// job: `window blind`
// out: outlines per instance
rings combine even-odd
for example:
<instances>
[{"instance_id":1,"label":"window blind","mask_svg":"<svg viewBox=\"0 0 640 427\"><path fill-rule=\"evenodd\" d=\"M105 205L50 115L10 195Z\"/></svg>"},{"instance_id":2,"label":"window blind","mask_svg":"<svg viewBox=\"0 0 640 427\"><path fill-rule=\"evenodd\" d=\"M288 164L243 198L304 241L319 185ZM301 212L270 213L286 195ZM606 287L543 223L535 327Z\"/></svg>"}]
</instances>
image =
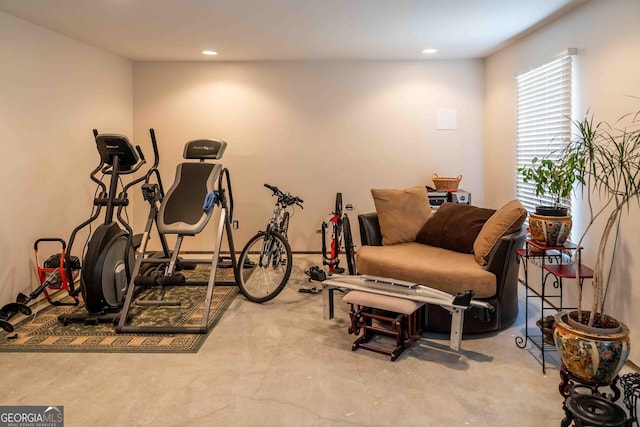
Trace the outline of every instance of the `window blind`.
<instances>
[{"instance_id":1,"label":"window blind","mask_svg":"<svg viewBox=\"0 0 640 427\"><path fill-rule=\"evenodd\" d=\"M571 133L572 79L573 54L566 54L542 66L517 76L517 168L531 164L533 157L540 159L548 157L553 161L565 145L570 141ZM521 173L517 172L517 197L529 212L534 212L537 205L546 204L553 204L553 197L547 194L538 197L535 193L535 182L524 183ZM566 201L563 205L569 205L570 201Z\"/></svg>"}]
</instances>

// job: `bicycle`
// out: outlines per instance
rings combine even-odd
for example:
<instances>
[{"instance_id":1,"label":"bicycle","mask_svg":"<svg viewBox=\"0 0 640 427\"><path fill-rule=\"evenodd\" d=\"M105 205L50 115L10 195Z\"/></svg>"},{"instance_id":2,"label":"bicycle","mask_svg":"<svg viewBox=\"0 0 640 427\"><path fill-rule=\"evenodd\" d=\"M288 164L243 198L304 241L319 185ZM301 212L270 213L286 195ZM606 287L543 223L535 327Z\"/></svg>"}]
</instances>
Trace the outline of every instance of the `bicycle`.
<instances>
[{"instance_id":1,"label":"bicycle","mask_svg":"<svg viewBox=\"0 0 640 427\"><path fill-rule=\"evenodd\" d=\"M323 266L329 266L328 275L343 274L346 269L339 267L342 244L344 239L344 253L347 263L348 272L351 276L356 274L355 261L355 247L351 232L350 222L347 214L342 214L342 193L336 193L335 209L331 214L329 222L323 221L321 233L322 235L322 256ZM321 282L327 279L327 272L319 266L313 266L304 272L309 278L309 282ZM326 237L329 223L332 225L330 252L327 256L327 246ZM315 287L309 288L300 288L298 292L315 294L321 292L321 289Z\"/></svg>"},{"instance_id":2,"label":"bicycle","mask_svg":"<svg viewBox=\"0 0 640 427\"><path fill-rule=\"evenodd\" d=\"M332 227L332 236L330 249L330 253L327 257L326 231L330 225L326 222L322 222L322 243L323 265L329 266L329 274L342 274L345 270L339 266L340 261L339 256L344 241L344 250L346 258L348 271L351 275L355 274L355 265L354 246L351 231L350 222L347 214L342 212L342 193L336 193L335 209L331 215L330 223Z\"/></svg>"},{"instance_id":3,"label":"bicycle","mask_svg":"<svg viewBox=\"0 0 640 427\"><path fill-rule=\"evenodd\" d=\"M302 207L303 200L286 192L282 192L278 187L264 184L266 188L270 189L277 198L272 215L264 231L260 231L250 239L243 249L238 261L239 277L239 288L243 295L252 302L261 303L271 300L283 290L290 276L292 268L292 251L287 237L290 215L286 208L296 205Z\"/></svg>"}]
</instances>

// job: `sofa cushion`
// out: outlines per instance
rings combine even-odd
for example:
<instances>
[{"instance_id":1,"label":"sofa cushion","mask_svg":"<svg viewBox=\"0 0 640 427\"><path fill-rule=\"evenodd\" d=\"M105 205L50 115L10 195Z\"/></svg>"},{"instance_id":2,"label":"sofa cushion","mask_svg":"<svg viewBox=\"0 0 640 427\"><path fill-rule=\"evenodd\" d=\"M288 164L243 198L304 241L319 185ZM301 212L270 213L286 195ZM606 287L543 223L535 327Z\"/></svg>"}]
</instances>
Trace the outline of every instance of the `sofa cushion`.
<instances>
[{"instance_id":1,"label":"sofa cushion","mask_svg":"<svg viewBox=\"0 0 640 427\"><path fill-rule=\"evenodd\" d=\"M431 215L431 211L426 190L424 186L418 186L403 190L389 189L372 189L371 191L378 215L383 245L391 245L399 243L415 241L416 235L423 225Z\"/></svg>"},{"instance_id":2,"label":"sofa cushion","mask_svg":"<svg viewBox=\"0 0 640 427\"><path fill-rule=\"evenodd\" d=\"M504 235L516 232L521 228L527 216L527 212L519 200L512 200L502 207L486 221L475 241L473 247L476 262L483 266L487 264L489 255L497 242Z\"/></svg>"},{"instance_id":3,"label":"sofa cushion","mask_svg":"<svg viewBox=\"0 0 640 427\"><path fill-rule=\"evenodd\" d=\"M424 225L418 233L416 238L416 242L464 253L471 253L473 250L473 245L476 238L485 223L496 211L492 209L479 208L471 205L454 203L445 203L440 206L436 212Z\"/></svg>"},{"instance_id":4,"label":"sofa cushion","mask_svg":"<svg viewBox=\"0 0 640 427\"><path fill-rule=\"evenodd\" d=\"M496 276L475 262L473 254L467 254L421 244L416 242L410 242L389 246L363 246L358 249L356 256L356 265L358 273L391 278L418 283L452 294L469 290L475 290L474 298L488 298L496 295Z\"/></svg>"}]
</instances>

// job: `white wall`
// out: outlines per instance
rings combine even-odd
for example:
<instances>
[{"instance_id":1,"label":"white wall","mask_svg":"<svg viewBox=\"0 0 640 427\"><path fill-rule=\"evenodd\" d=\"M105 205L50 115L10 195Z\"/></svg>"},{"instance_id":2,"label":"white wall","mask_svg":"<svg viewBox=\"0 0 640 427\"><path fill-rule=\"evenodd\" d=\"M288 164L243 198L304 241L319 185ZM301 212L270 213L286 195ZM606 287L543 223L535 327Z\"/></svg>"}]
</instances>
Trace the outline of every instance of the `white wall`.
<instances>
[{"instance_id":1,"label":"white wall","mask_svg":"<svg viewBox=\"0 0 640 427\"><path fill-rule=\"evenodd\" d=\"M172 182L175 166L181 159L183 143L192 139L206 137L224 139L229 145L222 163L230 169L236 205L235 210L240 226L235 235L238 251L259 228L263 228L271 212L273 200L262 183L270 183L305 199L305 209L292 217L290 237L293 249L299 251L320 251L322 242L315 232L332 211L336 192L342 191L345 204L351 203L356 207L351 217L355 240L360 243L356 215L374 210L370 188L404 188L416 185L430 185L433 172L443 176L464 175L460 187L472 192L473 202L482 205L484 173L480 159L483 155L483 60L461 60L456 61L373 62L359 61L331 62L288 62L134 63L134 134L139 144L148 144L148 128L154 127L159 139L162 175L166 183ZM439 108L457 108L458 130L436 130L436 115ZM143 227L146 205L135 204L138 227ZM191 247L211 249L211 242Z\"/></svg>"},{"instance_id":2,"label":"white wall","mask_svg":"<svg viewBox=\"0 0 640 427\"><path fill-rule=\"evenodd\" d=\"M91 131L95 127L103 131L132 134L132 66L130 62L0 12L0 139L2 146L0 161L0 198L2 205L0 212L0 305L15 300L17 292L28 292L38 284L33 261L33 243L39 237L60 237L67 240L73 228L89 216L94 187L90 183L88 175L99 161ZM59 252L59 247L42 244L41 255Z\"/></svg>"},{"instance_id":3,"label":"white wall","mask_svg":"<svg viewBox=\"0 0 640 427\"><path fill-rule=\"evenodd\" d=\"M560 19L491 56L486 60L485 137L485 199L488 205L497 205L514 197L516 173L515 168L516 110L515 75L542 64L565 48L578 48L575 113L579 119L589 110L596 115L597 120L614 121L625 113L640 110L640 100L628 96L640 96L640 80L637 73L640 68L640 28L637 24L640 17L640 3L636 0L590 1ZM640 248L639 233L640 213L637 204L632 204L630 211L623 219L616 264L612 278L612 287L608 299L608 312L630 324L632 342L637 343L640 338L640 320L634 313L640 303ZM573 210L574 222L574 235L576 239L584 227L586 212L581 200L577 200ZM592 266L601 223L599 227L585 243L584 259L586 264ZM632 344L632 359L640 360L640 346ZM570 285L568 290L575 291Z\"/></svg>"}]
</instances>

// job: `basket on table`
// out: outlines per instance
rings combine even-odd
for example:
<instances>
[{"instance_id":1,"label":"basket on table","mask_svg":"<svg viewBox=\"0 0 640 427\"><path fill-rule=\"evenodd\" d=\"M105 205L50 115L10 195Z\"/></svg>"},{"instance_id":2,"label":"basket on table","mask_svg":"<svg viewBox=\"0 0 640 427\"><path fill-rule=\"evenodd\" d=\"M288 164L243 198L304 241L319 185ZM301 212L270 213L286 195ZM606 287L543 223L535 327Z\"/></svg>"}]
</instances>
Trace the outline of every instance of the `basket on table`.
<instances>
[{"instance_id":1,"label":"basket on table","mask_svg":"<svg viewBox=\"0 0 640 427\"><path fill-rule=\"evenodd\" d=\"M438 177L438 175L434 173L432 177L432 180L434 184L436 191L440 191L457 190L460 182L462 178L462 174L455 178Z\"/></svg>"}]
</instances>

